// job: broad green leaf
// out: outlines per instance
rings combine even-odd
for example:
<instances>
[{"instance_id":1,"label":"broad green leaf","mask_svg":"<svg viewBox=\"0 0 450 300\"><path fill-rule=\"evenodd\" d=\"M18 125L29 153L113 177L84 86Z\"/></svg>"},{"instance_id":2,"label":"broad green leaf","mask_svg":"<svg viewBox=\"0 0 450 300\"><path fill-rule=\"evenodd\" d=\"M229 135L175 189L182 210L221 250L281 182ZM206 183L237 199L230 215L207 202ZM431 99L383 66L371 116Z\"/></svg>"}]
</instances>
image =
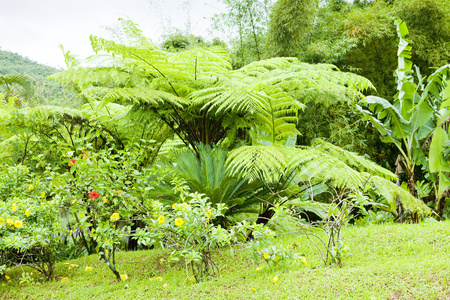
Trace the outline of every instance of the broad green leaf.
<instances>
[{"instance_id":1,"label":"broad green leaf","mask_svg":"<svg viewBox=\"0 0 450 300\"><path fill-rule=\"evenodd\" d=\"M443 89L442 94L442 101L443 101L441 105L441 109L450 106L450 82L448 79L446 83L447 84L445 88Z\"/></svg>"},{"instance_id":2,"label":"broad green leaf","mask_svg":"<svg viewBox=\"0 0 450 300\"><path fill-rule=\"evenodd\" d=\"M445 130L440 127L434 131L430 147L429 154L429 164L430 172L450 172L450 166L441 159L443 149L444 145L448 140L448 135Z\"/></svg>"},{"instance_id":3,"label":"broad green leaf","mask_svg":"<svg viewBox=\"0 0 450 300\"><path fill-rule=\"evenodd\" d=\"M439 172L439 181L438 194L438 198L440 198L445 191L450 188L450 181L445 174L441 172L440 174Z\"/></svg>"},{"instance_id":4,"label":"broad green leaf","mask_svg":"<svg viewBox=\"0 0 450 300\"><path fill-rule=\"evenodd\" d=\"M405 36L409 34L409 33L408 29L406 25L401 19L397 19L394 24L398 26L398 30L401 36Z\"/></svg>"},{"instance_id":5,"label":"broad green leaf","mask_svg":"<svg viewBox=\"0 0 450 300\"><path fill-rule=\"evenodd\" d=\"M428 104L426 101L422 101L422 102L414 107L414 111L410 119L410 123L408 126L408 131L410 132L414 132L418 129L419 129L429 121L433 116L433 110Z\"/></svg>"}]
</instances>

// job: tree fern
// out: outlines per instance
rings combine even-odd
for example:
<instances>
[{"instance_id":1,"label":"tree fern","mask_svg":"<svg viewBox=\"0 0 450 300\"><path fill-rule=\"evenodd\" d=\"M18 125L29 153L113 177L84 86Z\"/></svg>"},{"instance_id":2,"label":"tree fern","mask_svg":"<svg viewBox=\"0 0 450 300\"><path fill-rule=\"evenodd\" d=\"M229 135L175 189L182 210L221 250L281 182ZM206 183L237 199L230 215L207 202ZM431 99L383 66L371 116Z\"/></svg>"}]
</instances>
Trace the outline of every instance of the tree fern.
<instances>
[{"instance_id":1,"label":"tree fern","mask_svg":"<svg viewBox=\"0 0 450 300\"><path fill-rule=\"evenodd\" d=\"M174 54L158 49L132 22L121 20L124 32L130 34L128 45L97 37L90 37L94 51L109 54L110 58L106 60L104 55L95 56L100 62L94 67L79 67L54 76L55 80L78 85L85 98L105 103L116 102L133 103L137 106L150 106L159 111L159 116L186 144L196 150L197 143L219 143L226 139L228 131L234 136L237 130L233 123L227 123L226 119L230 116L235 119L240 129L244 129L244 124L250 125L246 128L254 143L269 142L280 142L299 133L295 127L298 113L304 103L311 101L350 101L361 96L360 91L372 87L369 81L359 76L340 72L336 67L329 65L314 66L302 63L295 58L275 58L252 63L236 71L232 71L228 55L224 49L215 47L206 49L194 48Z\"/></svg>"},{"instance_id":2,"label":"tree fern","mask_svg":"<svg viewBox=\"0 0 450 300\"><path fill-rule=\"evenodd\" d=\"M396 178L395 174L354 153L346 151L330 144L323 142L318 142L315 146L302 148L263 146L251 146L239 147L231 152L227 161L229 171L233 174L241 176L251 181L259 180L270 183L290 179L286 176L294 171L297 181L309 181L313 183L326 183L337 188L355 190L373 189L375 193L386 198L390 204L395 203L395 197L399 196L401 201L404 205L405 209L422 214L427 214L431 212L421 201L388 180Z\"/></svg>"}]
</instances>

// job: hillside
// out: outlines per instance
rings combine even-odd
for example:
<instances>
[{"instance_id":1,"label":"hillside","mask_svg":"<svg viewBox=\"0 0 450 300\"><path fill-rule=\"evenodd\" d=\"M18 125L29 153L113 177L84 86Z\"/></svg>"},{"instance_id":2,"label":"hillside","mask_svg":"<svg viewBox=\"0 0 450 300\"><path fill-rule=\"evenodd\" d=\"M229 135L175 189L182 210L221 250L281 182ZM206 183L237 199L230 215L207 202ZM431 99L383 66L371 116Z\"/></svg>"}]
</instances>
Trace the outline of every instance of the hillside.
<instances>
[{"instance_id":1,"label":"hillside","mask_svg":"<svg viewBox=\"0 0 450 300\"><path fill-rule=\"evenodd\" d=\"M33 75L40 81L57 72L61 70L52 67L40 64L27 58L23 57L18 54L14 53L8 51L0 50L0 75L20 73L25 73Z\"/></svg>"}]
</instances>

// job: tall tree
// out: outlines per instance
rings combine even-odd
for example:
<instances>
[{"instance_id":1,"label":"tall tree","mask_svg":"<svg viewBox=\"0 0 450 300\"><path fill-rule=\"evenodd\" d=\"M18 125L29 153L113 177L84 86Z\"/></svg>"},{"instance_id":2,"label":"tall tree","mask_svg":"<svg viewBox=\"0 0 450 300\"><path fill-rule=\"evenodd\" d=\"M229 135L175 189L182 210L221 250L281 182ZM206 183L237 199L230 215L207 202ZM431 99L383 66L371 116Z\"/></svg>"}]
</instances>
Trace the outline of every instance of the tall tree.
<instances>
[{"instance_id":1,"label":"tall tree","mask_svg":"<svg viewBox=\"0 0 450 300\"><path fill-rule=\"evenodd\" d=\"M247 0L243 1L233 0L221 0L226 6L227 12L214 17L215 28L227 34L233 46L234 51L231 54L233 61L233 67L238 68L253 61L261 59L263 52L264 38L267 28L267 23L273 0Z\"/></svg>"},{"instance_id":2,"label":"tall tree","mask_svg":"<svg viewBox=\"0 0 450 300\"><path fill-rule=\"evenodd\" d=\"M273 57L297 57L302 43L304 43L308 33L312 27L318 6L318 0L278 0L274 5L271 13L267 37L267 43L266 56Z\"/></svg>"}]
</instances>

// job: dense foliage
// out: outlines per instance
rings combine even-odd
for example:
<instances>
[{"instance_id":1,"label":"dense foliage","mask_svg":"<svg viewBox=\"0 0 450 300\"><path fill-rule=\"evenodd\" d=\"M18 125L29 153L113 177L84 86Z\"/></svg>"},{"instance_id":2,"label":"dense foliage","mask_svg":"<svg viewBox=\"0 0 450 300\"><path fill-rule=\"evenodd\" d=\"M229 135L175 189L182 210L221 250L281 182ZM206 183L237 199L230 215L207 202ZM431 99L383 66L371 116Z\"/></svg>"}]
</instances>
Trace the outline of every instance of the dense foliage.
<instances>
[{"instance_id":1,"label":"dense foliage","mask_svg":"<svg viewBox=\"0 0 450 300\"><path fill-rule=\"evenodd\" d=\"M221 45L202 45L201 41L173 35L159 48L132 21L120 19L122 40L90 36L94 55L87 61L78 61L68 52L64 53L68 70L53 74L50 78L71 89L84 104L74 107L39 104L25 93L34 90L26 75L2 75L0 83L6 90L0 110L1 165L3 172L0 178L0 272L4 275L14 268L29 264L51 280L55 260L96 253L120 282L128 279L116 258L117 251L154 248L171 263L183 265L188 280L202 281L220 270L212 253L219 250L246 251L258 269L262 261L271 266L288 263L307 265L307 259L300 250L275 246L276 230L302 231L320 254L324 264L340 266L349 249L341 238L341 228L352 222L367 224L385 221L419 221L436 213L444 219L449 168L447 123L449 100L448 64L428 77L418 75L418 84L412 75L411 49L406 26L400 19L396 24L400 40L396 76L398 91L393 102L366 94L376 91L369 79L325 63L311 65L293 57L263 58L259 30L264 28L260 13L269 3L259 6L257 1L238 4L229 0L233 10L225 18L234 18L239 29L246 21L253 25L251 35L239 37L254 40L256 61L246 64L243 55L237 64ZM279 1L274 5L267 41L281 46L270 55L298 55L305 46L304 40L318 23L312 21L313 11L325 12L315 1ZM351 139L374 138L371 132L354 127L372 122L386 141L392 142L400 151L395 174L366 157L329 142L334 141L351 149L367 146L362 140L352 143ZM414 175L417 166L422 166L422 175L430 182L417 184L422 194L435 194L436 201L429 207L418 196ZM317 134L308 131L317 120L333 118L329 127ZM341 13L348 4L333 1L326 4L327 13ZM371 9L378 4L356 2L351 10ZM300 20L292 33L286 24ZM297 35L285 45L281 45L290 34ZM286 5L291 6L285 15L280 15ZM407 178L399 175L405 167Z\"/></svg>"}]
</instances>

